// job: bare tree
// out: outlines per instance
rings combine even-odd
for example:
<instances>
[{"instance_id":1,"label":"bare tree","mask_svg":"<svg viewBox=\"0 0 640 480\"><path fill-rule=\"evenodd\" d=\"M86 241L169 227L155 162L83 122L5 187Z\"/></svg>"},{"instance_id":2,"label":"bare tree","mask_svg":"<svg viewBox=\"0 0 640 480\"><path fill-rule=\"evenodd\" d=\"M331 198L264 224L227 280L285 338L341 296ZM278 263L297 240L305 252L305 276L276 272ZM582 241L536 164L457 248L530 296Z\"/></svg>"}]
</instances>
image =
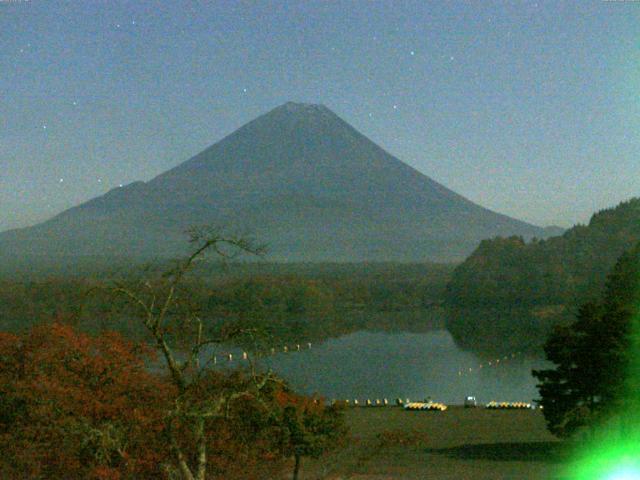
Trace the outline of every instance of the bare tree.
<instances>
[{"instance_id":1,"label":"bare tree","mask_svg":"<svg viewBox=\"0 0 640 480\"><path fill-rule=\"evenodd\" d=\"M111 290L125 299L129 305L135 307L142 322L161 354L176 392L172 408L166 414L166 433L177 468L177 475L183 480L205 480L207 475L207 445L206 424L211 419L228 417L231 403L240 398L252 397L260 402L260 393L268 383L278 381L271 373L258 375L250 358L251 381L238 385L236 389L222 389L212 396L210 391L203 395L203 380L207 374L207 364L201 365L201 361L213 345L228 341L234 336L254 333L238 328L214 335L208 333L197 309L188 302L189 291L182 287L186 276L207 253L214 252L219 259L226 261L242 254L261 255L266 250L246 237L228 236L219 230L211 227L200 227L189 230L192 253L172 268L153 278L144 278L132 284L116 283ZM189 434L191 442L180 441L185 428Z\"/></svg>"}]
</instances>

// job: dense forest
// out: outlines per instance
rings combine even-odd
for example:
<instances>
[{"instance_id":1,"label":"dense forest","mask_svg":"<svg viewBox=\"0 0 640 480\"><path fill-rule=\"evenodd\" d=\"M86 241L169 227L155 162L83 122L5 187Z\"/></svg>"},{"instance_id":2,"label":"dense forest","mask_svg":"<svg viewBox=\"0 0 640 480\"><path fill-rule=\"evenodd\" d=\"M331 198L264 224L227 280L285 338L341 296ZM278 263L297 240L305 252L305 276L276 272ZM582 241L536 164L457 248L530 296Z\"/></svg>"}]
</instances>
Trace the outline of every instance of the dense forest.
<instances>
[{"instance_id":1,"label":"dense forest","mask_svg":"<svg viewBox=\"0 0 640 480\"><path fill-rule=\"evenodd\" d=\"M445 293L445 308L447 315L447 327L461 346L479 352L524 350L538 352L554 325L567 323L573 320L579 305L597 297L603 288L606 276L620 256L640 240L640 199L634 199L594 214L588 225L575 226L560 236L544 240L535 239L527 243L521 237L499 238L483 241L471 256L455 269Z\"/></svg>"},{"instance_id":2,"label":"dense forest","mask_svg":"<svg viewBox=\"0 0 640 480\"><path fill-rule=\"evenodd\" d=\"M607 273L621 254L640 240L640 198L594 214L588 225L577 225L558 237L526 242L521 237L499 238L483 241L469 258L457 267L450 264L351 263L273 263L250 261L225 264L209 261L198 264L186 286L194 303L191 307L203 317L208 328L215 329L229 323L255 327L265 334L267 343L317 341L363 329L421 331L446 325L460 346L481 353L524 351L538 352L554 325L571 323L580 304L596 297L601 290ZM0 328L18 333L41 321L65 320L90 333L113 329L136 338L136 325L103 287L112 281L134 282L167 268L167 262L151 262L152 267L133 267L124 259L108 268L97 259L88 258L74 265L45 267L29 273L0 272Z\"/></svg>"},{"instance_id":3,"label":"dense forest","mask_svg":"<svg viewBox=\"0 0 640 480\"><path fill-rule=\"evenodd\" d=\"M443 325L441 298L454 266L441 264L295 264L237 263L225 265L206 261L196 267L190 280L186 281L183 288L188 291L192 310L198 312L208 328L217 329L228 323L256 327L266 338L266 342L288 342L317 341L362 329L419 331ZM111 295L107 287L115 282L131 284L153 276L155 271L163 269L166 264L145 268L119 268L107 272L84 268L81 275L71 276L63 272L41 272L29 278L16 279L12 275L0 280L0 328L5 331L21 332L38 323L57 320L72 324L91 334L113 329L133 338L140 338L138 322L132 322L120 299Z\"/></svg>"}]
</instances>

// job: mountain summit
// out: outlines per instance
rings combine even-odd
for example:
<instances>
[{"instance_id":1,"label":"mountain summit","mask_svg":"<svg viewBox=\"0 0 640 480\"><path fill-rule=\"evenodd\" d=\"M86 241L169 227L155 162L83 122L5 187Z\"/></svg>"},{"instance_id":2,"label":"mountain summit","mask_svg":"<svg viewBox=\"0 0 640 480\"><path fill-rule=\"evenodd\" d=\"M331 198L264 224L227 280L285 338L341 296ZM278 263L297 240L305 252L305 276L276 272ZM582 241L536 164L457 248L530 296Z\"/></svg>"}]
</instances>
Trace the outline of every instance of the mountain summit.
<instances>
[{"instance_id":1,"label":"mountain summit","mask_svg":"<svg viewBox=\"0 0 640 480\"><path fill-rule=\"evenodd\" d=\"M73 256L121 256L138 257L171 256L183 252L186 244L183 231L191 225L212 223L230 226L233 230L251 233L269 245L269 259L297 261L389 261L458 260L469 254L481 239L502 235L545 236L544 230L478 206L417 171L383 150L323 105L286 103L250 122L189 160L147 182L136 182L70 209L39 225L0 234L0 257L20 255Z\"/></svg>"}]
</instances>

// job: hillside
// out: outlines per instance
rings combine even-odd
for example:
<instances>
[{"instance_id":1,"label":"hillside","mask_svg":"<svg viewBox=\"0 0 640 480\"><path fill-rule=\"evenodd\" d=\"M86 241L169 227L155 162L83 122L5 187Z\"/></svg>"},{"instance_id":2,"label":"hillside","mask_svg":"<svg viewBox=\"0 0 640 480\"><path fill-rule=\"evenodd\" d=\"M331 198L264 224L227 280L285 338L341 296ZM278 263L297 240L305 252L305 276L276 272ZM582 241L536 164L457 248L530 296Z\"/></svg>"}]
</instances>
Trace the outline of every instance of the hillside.
<instances>
[{"instance_id":1,"label":"hillside","mask_svg":"<svg viewBox=\"0 0 640 480\"><path fill-rule=\"evenodd\" d=\"M519 350L536 350L543 344L550 329L556 324L571 321L581 303L599 296L607 274L621 254L640 241L640 197L594 214L588 225L575 226L560 236L527 243L520 237L500 238L483 241L467 260L455 269L447 289L445 304L448 316L447 326L458 343L465 348L481 352L493 351L508 352Z\"/></svg>"},{"instance_id":2,"label":"hillside","mask_svg":"<svg viewBox=\"0 0 640 480\"><path fill-rule=\"evenodd\" d=\"M461 260L473 250L481 239L500 235L545 236L545 230L488 210L471 202L398 160L361 134L324 106L287 103L257 118L194 157L148 182L137 182L111 191L33 227L0 234L0 260L7 262L15 258L123 257L142 258L175 256L185 250L184 230L195 224L229 225L233 231L248 232L269 245L269 261L442 261Z\"/></svg>"}]
</instances>

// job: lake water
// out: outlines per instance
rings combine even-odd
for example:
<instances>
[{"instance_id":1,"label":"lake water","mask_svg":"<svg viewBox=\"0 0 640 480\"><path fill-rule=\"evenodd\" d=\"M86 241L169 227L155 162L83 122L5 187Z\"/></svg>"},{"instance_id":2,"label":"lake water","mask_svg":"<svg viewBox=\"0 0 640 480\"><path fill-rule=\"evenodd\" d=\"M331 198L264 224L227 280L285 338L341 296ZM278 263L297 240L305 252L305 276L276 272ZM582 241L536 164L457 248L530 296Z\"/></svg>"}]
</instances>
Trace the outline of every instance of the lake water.
<instances>
[{"instance_id":1,"label":"lake water","mask_svg":"<svg viewBox=\"0 0 640 480\"><path fill-rule=\"evenodd\" d=\"M498 401L525 401L530 402L539 396L535 387L536 380L531 376L532 368L546 367L544 360L528 358L514 352L506 358L483 360L470 353L459 350L447 330L437 330L424 333L388 333L361 331L313 345L309 350L305 345L301 351L281 353L259 360L259 365L271 368L289 381L296 390L308 394L317 393L328 399L358 399L362 403L368 398L373 400L387 398L391 401L398 397L421 400L429 396L434 400L454 404L461 404L466 395L474 395L479 402Z\"/></svg>"}]
</instances>

